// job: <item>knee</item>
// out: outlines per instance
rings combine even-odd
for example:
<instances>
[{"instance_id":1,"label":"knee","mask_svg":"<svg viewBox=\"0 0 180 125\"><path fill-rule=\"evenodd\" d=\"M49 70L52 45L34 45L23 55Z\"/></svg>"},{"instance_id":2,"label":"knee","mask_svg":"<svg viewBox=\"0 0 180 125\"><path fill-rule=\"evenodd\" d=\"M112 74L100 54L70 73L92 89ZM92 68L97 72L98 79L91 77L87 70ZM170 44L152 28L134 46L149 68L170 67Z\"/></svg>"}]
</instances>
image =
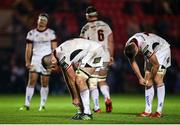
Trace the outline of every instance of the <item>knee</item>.
<instances>
[{"instance_id":1,"label":"knee","mask_svg":"<svg viewBox=\"0 0 180 125\"><path fill-rule=\"evenodd\" d=\"M150 88L153 84L153 81L154 80L150 79L148 81L148 85Z\"/></svg>"},{"instance_id":2,"label":"knee","mask_svg":"<svg viewBox=\"0 0 180 125\"><path fill-rule=\"evenodd\" d=\"M158 85L163 83L163 79L161 77L157 76L155 76L154 80L157 85Z\"/></svg>"},{"instance_id":3,"label":"knee","mask_svg":"<svg viewBox=\"0 0 180 125\"><path fill-rule=\"evenodd\" d=\"M76 80L76 82L75 82L80 91L82 91L88 89L87 85L86 84L86 80L80 77L77 77Z\"/></svg>"},{"instance_id":4,"label":"knee","mask_svg":"<svg viewBox=\"0 0 180 125\"><path fill-rule=\"evenodd\" d=\"M82 84L83 80L81 77L76 77L75 82L75 83L79 86Z\"/></svg>"},{"instance_id":5,"label":"knee","mask_svg":"<svg viewBox=\"0 0 180 125\"><path fill-rule=\"evenodd\" d=\"M108 85L107 84L105 80L103 81L98 82L98 84L100 87L104 85Z\"/></svg>"},{"instance_id":6,"label":"knee","mask_svg":"<svg viewBox=\"0 0 180 125\"><path fill-rule=\"evenodd\" d=\"M28 82L28 86L33 87L35 86L36 82L36 80L34 79L29 79Z\"/></svg>"},{"instance_id":7,"label":"knee","mask_svg":"<svg viewBox=\"0 0 180 125\"><path fill-rule=\"evenodd\" d=\"M92 90L96 89L97 88L98 78L89 78L88 81L89 89Z\"/></svg>"},{"instance_id":8,"label":"knee","mask_svg":"<svg viewBox=\"0 0 180 125\"><path fill-rule=\"evenodd\" d=\"M44 87L48 87L48 83L42 83L42 85L40 86Z\"/></svg>"}]
</instances>

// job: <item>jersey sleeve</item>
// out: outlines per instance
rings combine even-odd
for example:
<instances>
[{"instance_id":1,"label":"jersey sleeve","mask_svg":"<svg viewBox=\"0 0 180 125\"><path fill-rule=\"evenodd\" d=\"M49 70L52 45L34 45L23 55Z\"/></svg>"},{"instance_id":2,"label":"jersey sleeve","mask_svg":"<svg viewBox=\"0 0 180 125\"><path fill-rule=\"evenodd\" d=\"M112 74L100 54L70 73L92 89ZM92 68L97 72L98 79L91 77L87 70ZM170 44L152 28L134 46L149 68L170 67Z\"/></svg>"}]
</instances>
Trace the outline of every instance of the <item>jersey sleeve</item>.
<instances>
[{"instance_id":1,"label":"jersey sleeve","mask_svg":"<svg viewBox=\"0 0 180 125\"><path fill-rule=\"evenodd\" d=\"M83 28L82 28L80 33L80 37L84 38L88 38L87 33L89 27L86 23L85 27L84 25Z\"/></svg>"},{"instance_id":2,"label":"jersey sleeve","mask_svg":"<svg viewBox=\"0 0 180 125\"><path fill-rule=\"evenodd\" d=\"M141 47L141 52L143 53L146 58L150 58L154 52L154 51L150 45L148 43L144 42L142 43L140 49Z\"/></svg>"},{"instance_id":3,"label":"jersey sleeve","mask_svg":"<svg viewBox=\"0 0 180 125\"><path fill-rule=\"evenodd\" d=\"M56 36L55 31L51 30L50 35L50 40L52 41L56 41Z\"/></svg>"},{"instance_id":4,"label":"jersey sleeve","mask_svg":"<svg viewBox=\"0 0 180 125\"><path fill-rule=\"evenodd\" d=\"M62 69L66 69L64 70L68 69L68 68L71 64L70 60L68 59L66 54L63 52L62 51L62 47L60 46L56 48L54 52L56 53L54 54L58 60L58 62Z\"/></svg>"},{"instance_id":5,"label":"jersey sleeve","mask_svg":"<svg viewBox=\"0 0 180 125\"><path fill-rule=\"evenodd\" d=\"M32 30L28 32L27 35L26 39L27 43L32 43L33 41L33 31Z\"/></svg>"},{"instance_id":6,"label":"jersey sleeve","mask_svg":"<svg viewBox=\"0 0 180 125\"><path fill-rule=\"evenodd\" d=\"M65 54L64 56L61 56L63 57L59 59L59 63L61 67L61 68L65 69L69 69L68 68L71 64L71 63L66 56Z\"/></svg>"},{"instance_id":7,"label":"jersey sleeve","mask_svg":"<svg viewBox=\"0 0 180 125\"><path fill-rule=\"evenodd\" d=\"M151 43L150 45L151 42L147 40L144 36L145 35L141 33L137 33L137 35L136 33L133 37L139 42L137 43L140 49L140 50L146 58L150 58L154 52L154 50L152 48Z\"/></svg>"},{"instance_id":8,"label":"jersey sleeve","mask_svg":"<svg viewBox=\"0 0 180 125\"><path fill-rule=\"evenodd\" d=\"M106 27L107 33L108 35L112 33L112 31L109 25L107 24L106 23Z\"/></svg>"}]
</instances>

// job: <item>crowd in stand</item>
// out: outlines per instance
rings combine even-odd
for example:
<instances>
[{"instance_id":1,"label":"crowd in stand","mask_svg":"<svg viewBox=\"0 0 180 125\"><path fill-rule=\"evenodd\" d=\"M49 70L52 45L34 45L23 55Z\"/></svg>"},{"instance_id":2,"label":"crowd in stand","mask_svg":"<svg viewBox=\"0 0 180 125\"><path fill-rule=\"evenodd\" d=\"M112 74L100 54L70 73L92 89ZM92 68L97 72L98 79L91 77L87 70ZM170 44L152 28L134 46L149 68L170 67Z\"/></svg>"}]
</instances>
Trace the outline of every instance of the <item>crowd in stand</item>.
<instances>
[{"instance_id":1,"label":"crowd in stand","mask_svg":"<svg viewBox=\"0 0 180 125\"><path fill-rule=\"evenodd\" d=\"M167 86L167 91L171 93L180 93L180 56L178 56L178 52L180 52L180 42L179 44L180 36L180 8L177 6L180 5L179 0L108 0L7 0L0 2L0 10L11 10L12 14L11 23L7 25L10 36L12 40L12 45L7 49L1 49L0 55L1 57L0 66L0 75L1 77L0 82L3 86L0 87L0 92L23 92L25 89L27 77L27 72L24 65L25 39L27 32L36 25L35 20L40 12L47 12L50 16L49 26L54 30L55 30L58 37L59 44L68 39L79 36L80 30L85 23L85 10L88 5L94 5L100 13L102 19L112 27L115 39L115 63L110 68L108 82L110 84L111 92L119 93L120 92L142 92L144 89L137 84L137 80L130 67L123 53L124 44L130 36L137 32L141 32L143 31L156 33L166 39L170 44L172 48L172 65L169 69L166 76ZM51 93L62 93L67 91L62 79L56 74L52 74L50 85L50 89ZM143 61L138 63L142 63L143 68Z\"/></svg>"}]
</instances>

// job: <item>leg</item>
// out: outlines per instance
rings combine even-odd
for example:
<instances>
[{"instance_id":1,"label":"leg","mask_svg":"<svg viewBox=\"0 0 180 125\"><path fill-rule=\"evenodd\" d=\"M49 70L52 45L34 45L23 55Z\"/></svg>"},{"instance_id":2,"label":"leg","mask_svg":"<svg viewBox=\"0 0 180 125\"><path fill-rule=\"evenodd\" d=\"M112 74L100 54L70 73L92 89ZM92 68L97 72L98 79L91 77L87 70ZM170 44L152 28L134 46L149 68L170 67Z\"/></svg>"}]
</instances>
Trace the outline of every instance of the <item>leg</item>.
<instances>
[{"instance_id":1,"label":"leg","mask_svg":"<svg viewBox=\"0 0 180 125\"><path fill-rule=\"evenodd\" d=\"M99 104L99 92L97 87L98 79L99 78L89 78L88 82L90 91L90 94L94 104L94 109L93 109L95 113L100 113L101 111Z\"/></svg>"},{"instance_id":2,"label":"leg","mask_svg":"<svg viewBox=\"0 0 180 125\"><path fill-rule=\"evenodd\" d=\"M25 105L24 109L22 106L20 109L21 110L25 110L25 108L27 109L29 109L30 105L30 102L32 97L34 93L34 88L37 81L39 75L37 74L39 73L33 72L29 72L29 76L28 83L26 90L25 101Z\"/></svg>"},{"instance_id":3,"label":"leg","mask_svg":"<svg viewBox=\"0 0 180 125\"><path fill-rule=\"evenodd\" d=\"M69 91L72 97L72 101L73 99L72 103L76 106L78 106L78 110L77 113L71 118L75 120L80 119L81 114L83 113L84 109L81 98L80 97L80 93L75 80L76 79L76 75L74 70L72 66L71 67L70 66L68 70L66 70L61 68L62 73L63 71L63 76Z\"/></svg>"},{"instance_id":4,"label":"leg","mask_svg":"<svg viewBox=\"0 0 180 125\"><path fill-rule=\"evenodd\" d=\"M112 103L110 97L109 86L107 85L106 80L100 80L99 78L99 83L100 89L104 97L106 108L106 112L111 112L112 110ZM102 69L99 71L99 76L102 77L100 76L107 77L107 69Z\"/></svg>"},{"instance_id":5,"label":"leg","mask_svg":"<svg viewBox=\"0 0 180 125\"><path fill-rule=\"evenodd\" d=\"M46 109L45 108L45 104L47 100L49 89L49 85L48 87L49 83L49 75L41 75L41 86L40 95L41 97L40 102L40 106L39 111Z\"/></svg>"},{"instance_id":6,"label":"leg","mask_svg":"<svg viewBox=\"0 0 180 125\"><path fill-rule=\"evenodd\" d=\"M88 83L90 91L90 95L93 101L94 105L94 109L93 109L95 113L100 113L101 111L99 103L99 92L97 86L98 82L98 78L93 77L88 79ZM96 76L96 73L92 74L95 76Z\"/></svg>"},{"instance_id":7,"label":"leg","mask_svg":"<svg viewBox=\"0 0 180 125\"><path fill-rule=\"evenodd\" d=\"M63 73L63 76L65 80L67 86L72 97L72 103L76 106L82 105L80 104L81 102L80 101L80 97L77 86L76 85L76 74L72 66L71 65L68 69L68 70L61 69Z\"/></svg>"},{"instance_id":8,"label":"leg","mask_svg":"<svg viewBox=\"0 0 180 125\"><path fill-rule=\"evenodd\" d=\"M151 70L152 66L147 59L145 59L144 68L145 74L144 79L148 82L148 86L145 87L145 111L141 113L140 114L141 117L149 117L151 115L152 111L152 103L154 95L154 91L153 82Z\"/></svg>"},{"instance_id":9,"label":"leg","mask_svg":"<svg viewBox=\"0 0 180 125\"><path fill-rule=\"evenodd\" d=\"M154 90L152 76L151 72L148 70L146 70L145 73L145 80L149 81L148 82L148 86L145 87L145 111L140 114L140 116L145 117L149 117L151 115L152 111L152 103L154 95Z\"/></svg>"},{"instance_id":10,"label":"leg","mask_svg":"<svg viewBox=\"0 0 180 125\"><path fill-rule=\"evenodd\" d=\"M88 87L86 81L88 77L83 76L82 73L84 72L79 72L81 73L77 73L76 78L76 83L78 88L80 92L80 94L82 101L84 109L84 113L87 114L91 114L90 107L90 96ZM90 73L94 72L95 69L93 68L83 68L83 71L89 74L92 74Z\"/></svg>"},{"instance_id":11,"label":"leg","mask_svg":"<svg viewBox=\"0 0 180 125\"><path fill-rule=\"evenodd\" d=\"M28 85L26 89L26 99L25 104L26 106L30 106L30 102L32 97L34 93L34 88L36 83L39 76L38 73L33 72L31 73L30 71L29 76Z\"/></svg>"},{"instance_id":12,"label":"leg","mask_svg":"<svg viewBox=\"0 0 180 125\"><path fill-rule=\"evenodd\" d=\"M156 53L156 55L158 59L160 65L155 77L154 76L154 80L157 86L157 92L158 104L157 108L156 113L153 114L152 117L156 117L157 118L161 117L162 112L164 103L165 93L165 85L163 80L166 73L166 68L170 66L171 64L171 55L170 48L165 49L164 51L160 51Z\"/></svg>"},{"instance_id":13,"label":"leg","mask_svg":"<svg viewBox=\"0 0 180 125\"><path fill-rule=\"evenodd\" d=\"M89 74L90 74L96 69L92 68L83 68L83 72L81 71L77 73L76 78L76 82L78 89L79 89L82 102L84 108L83 115L82 114L81 119L85 120L89 120L92 119L92 116L90 108L90 96L88 87L86 82L88 78L84 73L85 72Z\"/></svg>"},{"instance_id":14,"label":"leg","mask_svg":"<svg viewBox=\"0 0 180 125\"><path fill-rule=\"evenodd\" d=\"M164 103L165 93L165 86L163 80L164 76L166 72L166 70L164 67L163 69L161 65L154 79L155 82L157 86L157 92L158 104L157 108L156 113L151 116L154 117L161 117L163 107Z\"/></svg>"},{"instance_id":15,"label":"leg","mask_svg":"<svg viewBox=\"0 0 180 125\"><path fill-rule=\"evenodd\" d=\"M76 81L77 79L77 85L80 91L80 94L84 108L84 113L87 114L91 114L90 107L89 94L89 90L87 86L86 84L85 86L86 79L83 78L78 76L77 77Z\"/></svg>"}]
</instances>

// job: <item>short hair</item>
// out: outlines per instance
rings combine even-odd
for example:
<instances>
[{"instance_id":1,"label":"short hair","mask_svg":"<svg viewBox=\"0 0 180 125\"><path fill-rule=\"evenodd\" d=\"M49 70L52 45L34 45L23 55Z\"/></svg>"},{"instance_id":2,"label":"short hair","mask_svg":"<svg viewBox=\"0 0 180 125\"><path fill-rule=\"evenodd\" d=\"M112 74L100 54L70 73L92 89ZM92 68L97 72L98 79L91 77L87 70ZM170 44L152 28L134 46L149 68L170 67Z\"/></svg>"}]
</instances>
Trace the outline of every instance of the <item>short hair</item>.
<instances>
[{"instance_id":1,"label":"short hair","mask_svg":"<svg viewBox=\"0 0 180 125\"><path fill-rule=\"evenodd\" d=\"M94 6L90 6L88 7L87 7L86 11L86 15L89 16L97 16L98 14L96 8Z\"/></svg>"},{"instance_id":2,"label":"short hair","mask_svg":"<svg viewBox=\"0 0 180 125\"><path fill-rule=\"evenodd\" d=\"M51 53L49 54L44 56L41 60L41 62L44 68L47 69L48 69L51 64Z\"/></svg>"},{"instance_id":3,"label":"short hair","mask_svg":"<svg viewBox=\"0 0 180 125\"><path fill-rule=\"evenodd\" d=\"M49 19L49 15L46 13L40 13L38 17L46 17L47 19L48 21Z\"/></svg>"},{"instance_id":4,"label":"short hair","mask_svg":"<svg viewBox=\"0 0 180 125\"><path fill-rule=\"evenodd\" d=\"M124 52L126 56L130 59L133 59L135 56L136 55L135 44L131 44L133 43L130 44L125 47L125 48Z\"/></svg>"}]
</instances>

